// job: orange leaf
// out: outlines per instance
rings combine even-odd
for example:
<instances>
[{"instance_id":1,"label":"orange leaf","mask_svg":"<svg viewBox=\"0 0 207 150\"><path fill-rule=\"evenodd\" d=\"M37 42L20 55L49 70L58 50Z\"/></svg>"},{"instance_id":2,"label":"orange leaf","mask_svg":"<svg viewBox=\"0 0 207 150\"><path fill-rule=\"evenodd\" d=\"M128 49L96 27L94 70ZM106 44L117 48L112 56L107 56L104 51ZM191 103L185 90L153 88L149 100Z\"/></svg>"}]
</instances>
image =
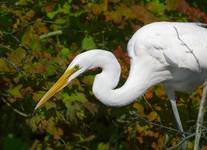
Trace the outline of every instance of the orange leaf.
<instances>
[{"instance_id":1,"label":"orange leaf","mask_svg":"<svg viewBox=\"0 0 207 150\"><path fill-rule=\"evenodd\" d=\"M150 89L148 90L147 91L144 96L145 96L145 99L148 100L152 99L153 95L153 91Z\"/></svg>"}]
</instances>

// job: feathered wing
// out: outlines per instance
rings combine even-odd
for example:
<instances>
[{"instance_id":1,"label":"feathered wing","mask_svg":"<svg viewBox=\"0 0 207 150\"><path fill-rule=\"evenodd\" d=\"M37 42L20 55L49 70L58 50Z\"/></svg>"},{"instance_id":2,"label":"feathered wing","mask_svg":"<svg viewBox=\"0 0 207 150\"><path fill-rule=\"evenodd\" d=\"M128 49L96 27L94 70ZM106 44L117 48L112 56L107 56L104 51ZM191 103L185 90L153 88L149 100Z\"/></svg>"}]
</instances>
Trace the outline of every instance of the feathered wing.
<instances>
[{"instance_id":1,"label":"feathered wing","mask_svg":"<svg viewBox=\"0 0 207 150\"><path fill-rule=\"evenodd\" d=\"M160 22L158 23L153 23L143 27L135 33L129 42L128 47L128 52L130 57L141 57L150 56L156 59L162 63L167 65L168 64L176 66L176 67L189 69L193 71L200 71L203 66L207 69L207 29L204 28L205 24L195 23L186 23L164 22Z\"/></svg>"}]
</instances>

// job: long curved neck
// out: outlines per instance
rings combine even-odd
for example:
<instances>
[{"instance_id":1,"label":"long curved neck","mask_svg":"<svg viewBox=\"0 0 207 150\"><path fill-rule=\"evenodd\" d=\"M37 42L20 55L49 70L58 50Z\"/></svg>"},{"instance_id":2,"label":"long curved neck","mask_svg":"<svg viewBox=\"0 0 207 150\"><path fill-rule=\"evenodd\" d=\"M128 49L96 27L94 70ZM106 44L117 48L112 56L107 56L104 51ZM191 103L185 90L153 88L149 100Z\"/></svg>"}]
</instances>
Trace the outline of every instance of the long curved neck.
<instances>
[{"instance_id":1,"label":"long curved neck","mask_svg":"<svg viewBox=\"0 0 207 150\"><path fill-rule=\"evenodd\" d=\"M102 67L102 71L100 74L96 75L93 86L93 92L96 97L103 103L106 105L113 106L123 106L129 104L134 101L138 97L144 94L145 91L150 87L155 84L167 79L168 78L170 78L170 73L163 68L157 61L153 62L152 58L145 58L137 60L132 58L131 63L129 75L127 80L122 87L115 89L115 88L118 84L120 76L120 70L121 72L120 66L114 55L113 56L112 52L109 58L108 55L102 55L98 57L95 58L96 66L101 67Z\"/></svg>"}]
</instances>

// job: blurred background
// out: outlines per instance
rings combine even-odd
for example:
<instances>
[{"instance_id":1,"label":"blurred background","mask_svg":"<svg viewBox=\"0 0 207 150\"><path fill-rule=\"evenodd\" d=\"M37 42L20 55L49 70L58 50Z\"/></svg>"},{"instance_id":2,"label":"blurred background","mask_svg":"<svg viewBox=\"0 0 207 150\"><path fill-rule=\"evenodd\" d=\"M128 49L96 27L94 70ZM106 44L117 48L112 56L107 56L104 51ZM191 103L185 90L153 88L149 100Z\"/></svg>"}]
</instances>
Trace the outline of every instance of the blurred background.
<instances>
[{"instance_id":1,"label":"blurred background","mask_svg":"<svg viewBox=\"0 0 207 150\"><path fill-rule=\"evenodd\" d=\"M159 150L176 145L182 138L181 134L177 129L170 105L162 85L158 85L148 90L145 95L129 106L121 108L116 108L106 107L93 96L91 89L95 73L100 73L99 69L88 72L76 80L69 86L57 94L39 110L33 112L35 106L38 101L55 81L59 78L73 58L78 54L89 49L100 48L113 52L117 57L122 67L122 73L120 87L124 82L128 76L129 64L126 48L128 41L135 31L146 24L157 21L167 21L198 22L207 23L207 0L201 0L85 0L0 0L0 7L0 124L0 149L7 150L43 150L64 149L69 150L73 149L82 150ZM190 95L181 93L177 93L177 103L184 129L189 135L195 132L195 124L202 91L202 86ZM207 140L206 117L201 142L203 146L203 150L207 150ZM193 149L194 138L188 139L188 149Z\"/></svg>"}]
</instances>

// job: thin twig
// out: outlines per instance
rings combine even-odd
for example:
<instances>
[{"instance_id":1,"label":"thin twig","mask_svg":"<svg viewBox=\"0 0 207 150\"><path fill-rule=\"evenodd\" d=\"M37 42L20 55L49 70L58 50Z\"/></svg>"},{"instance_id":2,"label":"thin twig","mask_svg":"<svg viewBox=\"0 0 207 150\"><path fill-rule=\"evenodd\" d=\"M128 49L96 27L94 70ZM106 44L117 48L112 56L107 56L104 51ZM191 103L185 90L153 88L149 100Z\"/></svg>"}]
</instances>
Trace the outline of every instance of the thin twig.
<instances>
[{"instance_id":1,"label":"thin twig","mask_svg":"<svg viewBox=\"0 0 207 150\"><path fill-rule=\"evenodd\" d=\"M31 115L32 114L28 114L24 113L17 109L12 106L6 99L2 98L2 101L8 106L15 112L20 115L24 117L30 117Z\"/></svg>"},{"instance_id":2,"label":"thin twig","mask_svg":"<svg viewBox=\"0 0 207 150\"><path fill-rule=\"evenodd\" d=\"M201 130L204 118L205 108L206 104L207 88L207 80L204 84L203 92L202 95L200 104L198 116L196 126L196 135L195 139L194 150L198 150L200 141L201 133L202 135L202 130Z\"/></svg>"},{"instance_id":3,"label":"thin twig","mask_svg":"<svg viewBox=\"0 0 207 150\"><path fill-rule=\"evenodd\" d=\"M5 45L1 44L0 44L0 47L4 48L8 50L13 51L12 47L11 49L10 46Z\"/></svg>"},{"instance_id":4,"label":"thin twig","mask_svg":"<svg viewBox=\"0 0 207 150\"><path fill-rule=\"evenodd\" d=\"M22 43L14 34L18 32L19 30L16 31L12 32L8 32L2 31L3 34L8 35L12 38L18 43L19 43L19 46L24 49L28 51L31 49L26 46L27 45L22 44ZM31 23L30 22L30 24L31 24Z\"/></svg>"},{"instance_id":5,"label":"thin twig","mask_svg":"<svg viewBox=\"0 0 207 150\"><path fill-rule=\"evenodd\" d=\"M21 70L17 65L6 58L3 58L11 67L16 68L14 69L18 72L22 71Z\"/></svg>"},{"instance_id":6,"label":"thin twig","mask_svg":"<svg viewBox=\"0 0 207 150\"><path fill-rule=\"evenodd\" d=\"M162 125L162 124L150 121L139 115L135 112L134 111L130 111L129 114L134 117L131 119L136 120L141 120L148 124L160 127L160 128L167 129L169 131L171 131L181 135L184 134L188 136L193 134L195 133L187 132L181 132L180 130L173 128ZM206 139L205 135L201 135L202 138ZM130 121L126 121L127 123Z\"/></svg>"},{"instance_id":7,"label":"thin twig","mask_svg":"<svg viewBox=\"0 0 207 150\"><path fill-rule=\"evenodd\" d=\"M58 139L65 145L66 145L66 143L62 138Z\"/></svg>"},{"instance_id":8,"label":"thin twig","mask_svg":"<svg viewBox=\"0 0 207 150\"><path fill-rule=\"evenodd\" d=\"M143 98L145 102L150 108L152 111L155 111L151 104L150 104L146 98L145 94L143 97Z\"/></svg>"},{"instance_id":9,"label":"thin twig","mask_svg":"<svg viewBox=\"0 0 207 150\"><path fill-rule=\"evenodd\" d=\"M18 42L20 47L28 51L31 49L26 46L27 45L22 44L22 43L14 34L10 34L10 36Z\"/></svg>"},{"instance_id":10,"label":"thin twig","mask_svg":"<svg viewBox=\"0 0 207 150\"><path fill-rule=\"evenodd\" d=\"M46 34L44 34L39 37L40 39L41 40L45 38L53 36L62 34L63 33L62 30L58 30L56 31L50 32Z\"/></svg>"},{"instance_id":11,"label":"thin twig","mask_svg":"<svg viewBox=\"0 0 207 150\"><path fill-rule=\"evenodd\" d=\"M149 124L152 125L157 126L161 128L166 129L168 130L182 135L183 134L187 135L191 135L193 133L187 132L181 132L180 130L173 128L162 125L161 124L150 121L140 116L136 113L133 112L133 111L130 111L130 114L134 116L133 120L134 119L139 120L137 119L144 121L144 122Z\"/></svg>"},{"instance_id":12,"label":"thin twig","mask_svg":"<svg viewBox=\"0 0 207 150\"><path fill-rule=\"evenodd\" d=\"M195 136L195 133L194 133L190 135L184 138L184 139L174 146L166 149L167 150L172 150L178 148L181 144L182 146L182 142L183 143L190 138Z\"/></svg>"}]
</instances>

